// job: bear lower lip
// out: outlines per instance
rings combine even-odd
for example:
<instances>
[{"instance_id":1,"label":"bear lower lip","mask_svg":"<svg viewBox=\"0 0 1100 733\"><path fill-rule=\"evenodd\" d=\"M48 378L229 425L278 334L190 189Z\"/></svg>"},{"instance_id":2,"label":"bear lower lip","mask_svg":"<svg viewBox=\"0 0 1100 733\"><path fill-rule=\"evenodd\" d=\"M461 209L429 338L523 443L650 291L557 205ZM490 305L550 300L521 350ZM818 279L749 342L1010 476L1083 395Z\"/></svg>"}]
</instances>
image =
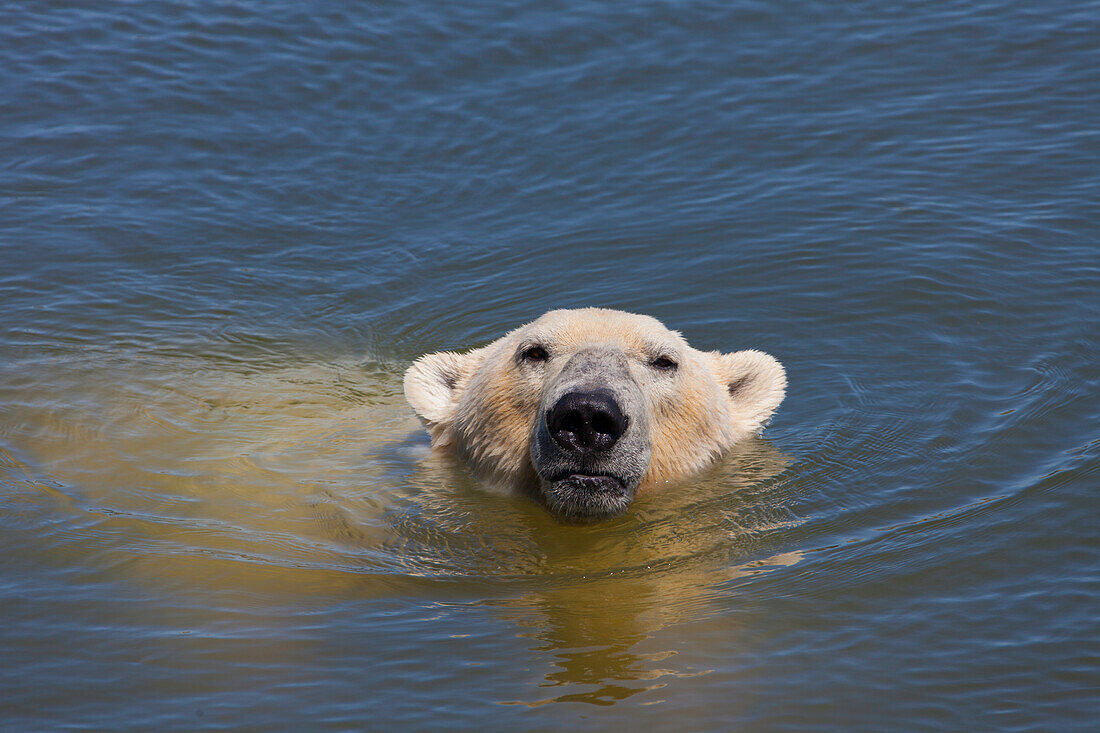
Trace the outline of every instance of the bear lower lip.
<instances>
[{"instance_id":1,"label":"bear lower lip","mask_svg":"<svg viewBox=\"0 0 1100 733\"><path fill-rule=\"evenodd\" d=\"M567 480L580 488L586 489L590 491L602 493L607 492L613 492L617 493L622 491L622 483L618 480L610 476L575 474L571 474Z\"/></svg>"},{"instance_id":2,"label":"bear lower lip","mask_svg":"<svg viewBox=\"0 0 1100 733\"><path fill-rule=\"evenodd\" d=\"M621 492L624 487L623 482L617 478L609 475L597 474L570 473L559 476L557 481L566 482L576 488L596 492Z\"/></svg>"},{"instance_id":3,"label":"bear lower lip","mask_svg":"<svg viewBox=\"0 0 1100 733\"><path fill-rule=\"evenodd\" d=\"M543 495L548 508L561 519L586 523L614 517L625 512L633 498L633 488L626 481L617 477L603 474L586 474L571 472L561 472L543 486Z\"/></svg>"}]
</instances>

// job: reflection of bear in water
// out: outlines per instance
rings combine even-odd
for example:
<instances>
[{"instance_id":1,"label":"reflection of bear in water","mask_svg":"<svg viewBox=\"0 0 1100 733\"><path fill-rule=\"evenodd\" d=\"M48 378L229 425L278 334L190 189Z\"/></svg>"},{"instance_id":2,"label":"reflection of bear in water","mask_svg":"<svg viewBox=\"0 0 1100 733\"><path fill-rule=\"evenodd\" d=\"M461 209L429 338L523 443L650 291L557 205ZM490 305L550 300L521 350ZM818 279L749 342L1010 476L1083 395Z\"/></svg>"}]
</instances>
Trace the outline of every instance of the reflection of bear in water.
<instances>
[{"instance_id":1,"label":"reflection of bear in water","mask_svg":"<svg viewBox=\"0 0 1100 733\"><path fill-rule=\"evenodd\" d=\"M554 513L570 518L595 519L622 514L637 492L688 476L710 464L734 444L759 431L783 399L786 383L783 367L772 357L759 351L700 352L653 318L604 309L553 311L482 348L463 354L444 352L421 357L405 374L405 395L430 432L434 447L461 455L481 480L534 489Z\"/></svg>"},{"instance_id":2,"label":"reflection of bear in water","mask_svg":"<svg viewBox=\"0 0 1100 733\"><path fill-rule=\"evenodd\" d=\"M525 640L524 664L543 677L537 688L521 684L501 702L534 705L563 701L606 705L705 671L697 651L706 647L707 617L726 614L728 599L740 593L735 586L798 563L803 554L791 545L791 529L802 522L789 505L796 499L797 485L781 477L790 460L765 439L750 437L674 492L642 494L627 515L595 525L561 524L523 497L495 497L479 489L458 461L437 453L422 460L408 478L410 508L390 517L409 565L425 576L461 578L478 600L470 605L476 614L487 608Z\"/></svg>"}]
</instances>

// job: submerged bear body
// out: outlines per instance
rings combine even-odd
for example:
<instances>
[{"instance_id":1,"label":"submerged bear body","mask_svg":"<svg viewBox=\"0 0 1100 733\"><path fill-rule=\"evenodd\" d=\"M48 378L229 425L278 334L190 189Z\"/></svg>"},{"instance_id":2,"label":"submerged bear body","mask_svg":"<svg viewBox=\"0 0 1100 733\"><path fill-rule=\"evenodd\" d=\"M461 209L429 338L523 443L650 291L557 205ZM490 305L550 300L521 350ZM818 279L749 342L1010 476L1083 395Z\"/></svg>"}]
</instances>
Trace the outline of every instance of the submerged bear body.
<instances>
[{"instance_id":1,"label":"submerged bear body","mask_svg":"<svg viewBox=\"0 0 1100 733\"><path fill-rule=\"evenodd\" d=\"M753 350L725 353L696 351L678 334L651 317L603 309L555 310L483 347L466 353L443 352L422 356L405 372L405 396L429 431L434 449L453 452L465 460L479 480L531 490L558 516L592 521L624 512L637 492L684 478L712 463L735 443L761 430L784 397L786 380L783 368L772 356Z\"/></svg>"}]
</instances>

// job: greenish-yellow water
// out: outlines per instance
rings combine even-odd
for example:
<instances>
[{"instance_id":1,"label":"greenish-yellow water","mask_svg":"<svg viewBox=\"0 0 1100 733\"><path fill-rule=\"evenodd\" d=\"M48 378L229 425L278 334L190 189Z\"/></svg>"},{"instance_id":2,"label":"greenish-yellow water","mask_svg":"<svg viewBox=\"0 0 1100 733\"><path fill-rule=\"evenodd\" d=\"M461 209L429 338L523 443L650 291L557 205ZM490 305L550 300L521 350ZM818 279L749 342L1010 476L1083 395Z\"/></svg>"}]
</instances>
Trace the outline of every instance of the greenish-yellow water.
<instances>
[{"instance_id":1,"label":"greenish-yellow water","mask_svg":"<svg viewBox=\"0 0 1100 733\"><path fill-rule=\"evenodd\" d=\"M630 516L590 527L562 525L526 497L492 492L473 483L453 460L432 453L400 392L399 376L352 361L255 370L205 364L196 359L101 352L69 364L56 356L37 365L34 391L11 373L5 402L18 410L19 435L4 458L15 534L55 574L95 566L95 582L159 600L121 615L154 624L183 624L176 639L154 633L140 642L141 656L193 654L203 661L184 676L240 665L286 665L277 675L289 675L312 644L279 637L302 632L300 614L324 617L332 608L401 598L415 603L493 592L480 602L515 639L535 638L551 663L525 699L497 701L530 705L569 700L605 704L663 686L662 677L688 677L713 671L675 665L672 650L638 653L632 647L680 620L713 614L714 585L798 563L800 551L780 552L768 534L798 522L769 484L789 461L768 441L751 440L689 486L639 499ZM465 639L469 634L448 634L446 615L436 614L439 638ZM89 613L117 613L109 597L85 609ZM255 644L221 643L224 634L257 638ZM256 617L266 619L260 628L238 625Z\"/></svg>"}]
</instances>

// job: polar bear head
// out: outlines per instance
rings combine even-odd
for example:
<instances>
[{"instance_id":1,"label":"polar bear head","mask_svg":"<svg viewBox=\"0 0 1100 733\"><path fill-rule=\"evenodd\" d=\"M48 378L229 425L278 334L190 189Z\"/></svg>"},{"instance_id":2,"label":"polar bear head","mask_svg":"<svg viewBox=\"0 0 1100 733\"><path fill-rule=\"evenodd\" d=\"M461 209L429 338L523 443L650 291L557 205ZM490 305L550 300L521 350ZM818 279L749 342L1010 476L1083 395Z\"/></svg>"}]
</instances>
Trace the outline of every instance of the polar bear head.
<instances>
[{"instance_id":1,"label":"polar bear head","mask_svg":"<svg viewBox=\"0 0 1100 733\"><path fill-rule=\"evenodd\" d=\"M481 348L464 353L442 352L422 356L405 372L405 396L430 433L433 447L460 455L480 480L532 490L556 515L575 520L590 521L623 513L639 490L650 490L683 478L707 466L738 441L761 430L785 396L785 370L775 358L754 349L727 353L697 351L654 318L609 309L554 310Z\"/></svg>"}]
</instances>

